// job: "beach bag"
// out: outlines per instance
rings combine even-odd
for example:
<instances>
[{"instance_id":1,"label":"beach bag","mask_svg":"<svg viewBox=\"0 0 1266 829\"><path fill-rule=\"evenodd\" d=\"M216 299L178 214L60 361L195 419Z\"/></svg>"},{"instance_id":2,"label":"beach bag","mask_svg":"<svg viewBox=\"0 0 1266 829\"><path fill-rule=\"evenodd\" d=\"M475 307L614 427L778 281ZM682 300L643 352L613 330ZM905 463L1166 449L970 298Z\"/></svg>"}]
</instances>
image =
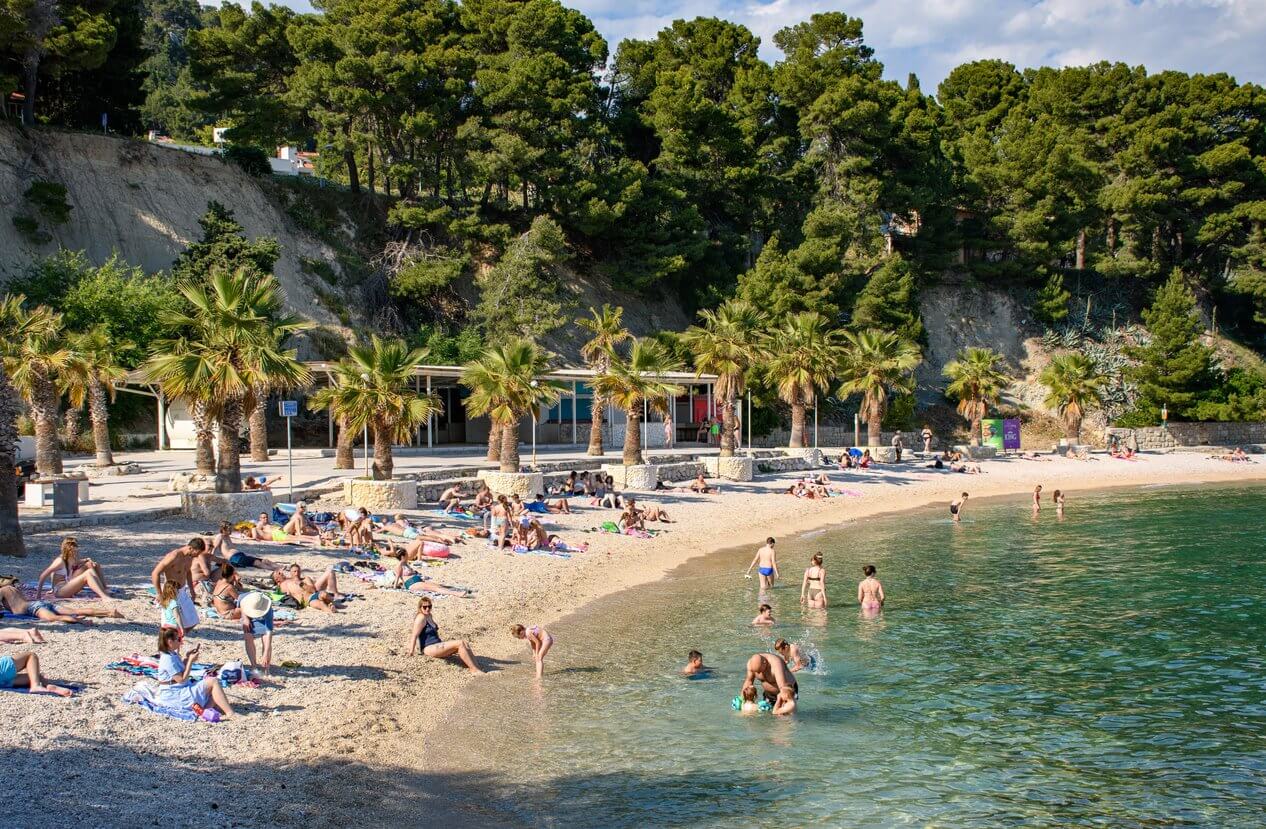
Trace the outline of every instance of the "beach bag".
<instances>
[{"instance_id":1,"label":"beach bag","mask_svg":"<svg viewBox=\"0 0 1266 829\"><path fill-rule=\"evenodd\" d=\"M326 511L328 512L318 512L310 515L310 519L316 524L324 525L335 521L335 517L334 513Z\"/></svg>"}]
</instances>

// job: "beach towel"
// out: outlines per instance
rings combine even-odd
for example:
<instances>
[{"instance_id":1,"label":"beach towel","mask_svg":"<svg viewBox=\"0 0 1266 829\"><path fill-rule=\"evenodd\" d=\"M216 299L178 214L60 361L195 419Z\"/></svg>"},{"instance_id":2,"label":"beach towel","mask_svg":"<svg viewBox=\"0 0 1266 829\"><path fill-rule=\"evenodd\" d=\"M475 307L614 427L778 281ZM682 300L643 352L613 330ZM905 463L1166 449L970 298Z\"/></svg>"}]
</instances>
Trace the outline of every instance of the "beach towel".
<instances>
[{"instance_id":1,"label":"beach towel","mask_svg":"<svg viewBox=\"0 0 1266 829\"><path fill-rule=\"evenodd\" d=\"M51 586L46 585L43 600L57 602L63 601L72 602L81 602L101 599L98 595L86 586L73 596L64 598L53 595ZM26 582L21 585L22 594L27 601L37 601L37 584L33 582ZM111 594L115 594L116 590L110 589Z\"/></svg>"},{"instance_id":2,"label":"beach towel","mask_svg":"<svg viewBox=\"0 0 1266 829\"><path fill-rule=\"evenodd\" d=\"M153 679L157 679L158 660L153 657L134 653L130 656L106 665L105 669ZM189 679L196 681L203 679L214 666L212 663L194 663L189 674ZM226 687L230 684L221 679L221 685Z\"/></svg>"},{"instance_id":3,"label":"beach towel","mask_svg":"<svg viewBox=\"0 0 1266 829\"><path fill-rule=\"evenodd\" d=\"M138 683L131 689L122 695L122 701L128 704L136 705L152 713L179 720L191 722L202 720L208 722L219 722L219 714L211 709L206 709L201 717L191 709L166 707L158 703L154 688L148 683L143 681Z\"/></svg>"},{"instance_id":4,"label":"beach towel","mask_svg":"<svg viewBox=\"0 0 1266 829\"><path fill-rule=\"evenodd\" d=\"M76 694L80 693L84 690L85 686L58 681L53 681L45 678L46 683L69 689ZM7 687L0 687L0 691L6 691L22 693L31 693L28 687L5 686ZM47 692L40 692L43 695Z\"/></svg>"},{"instance_id":5,"label":"beach towel","mask_svg":"<svg viewBox=\"0 0 1266 829\"><path fill-rule=\"evenodd\" d=\"M531 550L521 545L515 545L512 549L514 553L521 555L533 555L548 556L562 558L571 558L569 553L556 550L543 549L535 550Z\"/></svg>"},{"instance_id":6,"label":"beach towel","mask_svg":"<svg viewBox=\"0 0 1266 829\"><path fill-rule=\"evenodd\" d=\"M446 512L440 509L436 509L429 511L436 515L442 517L468 521L477 521L481 520L481 516L462 511L460 512Z\"/></svg>"}]
</instances>

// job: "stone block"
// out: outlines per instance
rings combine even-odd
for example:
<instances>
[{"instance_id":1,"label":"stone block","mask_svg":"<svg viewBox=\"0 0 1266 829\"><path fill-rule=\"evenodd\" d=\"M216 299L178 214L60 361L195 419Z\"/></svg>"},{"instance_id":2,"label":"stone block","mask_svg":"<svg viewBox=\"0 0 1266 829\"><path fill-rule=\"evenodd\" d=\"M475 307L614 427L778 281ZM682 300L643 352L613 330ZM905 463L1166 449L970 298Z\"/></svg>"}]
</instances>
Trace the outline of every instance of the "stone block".
<instances>
[{"instance_id":1,"label":"stone block","mask_svg":"<svg viewBox=\"0 0 1266 829\"><path fill-rule=\"evenodd\" d=\"M273 495L265 490L233 493L197 492L186 492L182 494L182 512L188 517L196 521L217 527L223 521L234 523L247 520L255 520L260 513L271 513L273 502Z\"/></svg>"},{"instance_id":2,"label":"stone block","mask_svg":"<svg viewBox=\"0 0 1266 829\"><path fill-rule=\"evenodd\" d=\"M997 451L996 447L987 445L976 446L966 445L956 445L953 450L962 453L963 457L975 461L993 459L997 457Z\"/></svg>"},{"instance_id":3,"label":"stone block","mask_svg":"<svg viewBox=\"0 0 1266 829\"><path fill-rule=\"evenodd\" d=\"M614 479L617 489L647 491L654 490L659 480L659 466L652 464L646 464L627 466L620 464L604 464L602 468L603 472L610 475Z\"/></svg>"},{"instance_id":4,"label":"stone block","mask_svg":"<svg viewBox=\"0 0 1266 829\"><path fill-rule=\"evenodd\" d=\"M530 501L535 498L536 494L544 492L544 475L539 472L502 472L495 470L480 470L477 474L479 479L483 481L494 495L504 495L508 496L518 494L522 499Z\"/></svg>"},{"instance_id":5,"label":"stone block","mask_svg":"<svg viewBox=\"0 0 1266 829\"><path fill-rule=\"evenodd\" d=\"M784 451L788 458L802 458L805 463L805 467L811 469L818 468L824 465L824 454L819 448L807 447L801 448L789 448Z\"/></svg>"},{"instance_id":6,"label":"stone block","mask_svg":"<svg viewBox=\"0 0 1266 829\"><path fill-rule=\"evenodd\" d=\"M343 480L343 497L348 506L363 507L372 513L389 513L394 511L418 509L418 483L413 480L375 480L363 478L351 478Z\"/></svg>"},{"instance_id":7,"label":"stone block","mask_svg":"<svg viewBox=\"0 0 1266 829\"><path fill-rule=\"evenodd\" d=\"M729 457L711 456L703 459L707 476L736 481L752 481L754 476L754 465L753 458L745 456L733 456Z\"/></svg>"}]
</instances>

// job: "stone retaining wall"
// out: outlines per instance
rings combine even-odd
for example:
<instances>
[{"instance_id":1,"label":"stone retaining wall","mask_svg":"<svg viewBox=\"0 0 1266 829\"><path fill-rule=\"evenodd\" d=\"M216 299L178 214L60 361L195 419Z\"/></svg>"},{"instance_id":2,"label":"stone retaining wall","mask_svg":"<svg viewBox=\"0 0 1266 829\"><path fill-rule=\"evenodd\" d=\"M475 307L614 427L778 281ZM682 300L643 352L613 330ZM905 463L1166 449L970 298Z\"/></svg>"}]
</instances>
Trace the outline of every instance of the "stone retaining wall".
<instances>
[{"instance_id":1,"label":"stone retaining wall","mask_svg":"<svg viewBox=\"0 0 1266 829\"><path fill-rule=\"evenodd\" d=\"M706 472L704 462L693 460L657 465L660 481L672 482L695 479L700 472Z\"/></svg>"},{"instance_id":2,"label":"stone retaining wall","mask_svg":"<svg viewBox=\"0 0 1266 829\"><path fill-rule=\"evenodd\" d=\"M1128 442L1132 434L1137 440L1140 450L1161 450L1184 446L1216 446L1231 447L1243 445L1266 443L1266 422L1197 422L1193 423L1172 423L1165 427L1152 427L1133 429L1112 427L1106 430L1106 437L1116 436L1123 442Z\"/></svg>"},{"instance_id":3,"label":"stone retaining wall","mask_svg":"<svg viewBox=\"0 0 1266 829\"><path fill-rule=\"evenodd\" d=\"M418 505L418 483L413 480L372 480L361 478L352 478L343 480L343 494L345 502L350 506L363 507L371 513L389 513L401 510L416 510Z\"/></svg>"},{"instance_id":4,"label":"stone retaining wall","mask_svg":"<svg viewBox=\"0 0 1266 829\"><path fill-rule=\"evenodd\" d=\"M190 492L182 493L182 512L188 517L196 521L216 526L223 521L237 522L245 520L254 520L261 513L270 513L273 505L273 495L266 491L252 491L250 492L226 493Z\"/></svg>"},{"instance_id":5,"label":"stone retaining wall","mask_svg":"<svg viewBox=\"0 0 1266 829\"><path fill-rule=\"evenodd\" d=\"M864 423L860 431L860 443L854 443L854 431L852 426L820 426L817 432L817 446L822 447L840 447L865 446L868 439ZM790 440L789 430L777 429L763 437L753 437L752 446L759 448L786 448ZM906 450L922 450L923 446L920 429L911 431L900 431ZM881 435L881 444L889 447L896 432L884 431ZM815 443L811 426L806 428L805 441L811 448ZM942 444L934 434L932 442L934 448L939 449Z\"/></svg>"}]
</instances>

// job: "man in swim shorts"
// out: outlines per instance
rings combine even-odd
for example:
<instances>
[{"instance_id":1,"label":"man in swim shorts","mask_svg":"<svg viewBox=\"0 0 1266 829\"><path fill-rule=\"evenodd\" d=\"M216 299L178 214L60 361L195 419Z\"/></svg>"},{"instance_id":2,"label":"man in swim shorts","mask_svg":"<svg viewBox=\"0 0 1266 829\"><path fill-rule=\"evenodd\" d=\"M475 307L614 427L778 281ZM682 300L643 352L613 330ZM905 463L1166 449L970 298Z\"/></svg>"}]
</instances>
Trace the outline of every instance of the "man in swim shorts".
<instances>
[{"instance_id":1,"label":"man in swim shorts","mask_svg":"<svg viewBox=\"0 0 1266 829\"><path fill-rule=\"evenodd\" d=\"M772 705L777 700L780 690L786 688L791 690L793 698L798 697L798 685L794 676L788 669L782 658L776 654L756 653L748 660L743 687L753 686L759 679L764 697Z\"/></svg>"},{"instance_id":2,"label":"man in swim shorts","mask_svg":"<svg viewBox=\"0 0 1266 829\"><path fill-rule=\"evenodd\" d=\"M194 537L185 545L169 552L156 564L151 573L151 582L157 604L162 591L163 581L170 581L177 585L177 599L181 624L186 632L198 624L199 618L193 599L191 588L193 582L192 567L194 560L205 553L207 546L202 537Z\"/></svg>"},{"instance_id":3,"label":"man in swim shorts","mask_svg":"<svg viewBox=\"0 0 1266 829\"><path fill-rule=\"evenodd\" d=\"M768 537L765 545L760 548L744 575L750 577L752 568L757 566L760 579L761 590L772 588L774 582L779 575L777 566L776 553L774 547L776 540L772 537Z\"/></svg>"}]
</instances>

